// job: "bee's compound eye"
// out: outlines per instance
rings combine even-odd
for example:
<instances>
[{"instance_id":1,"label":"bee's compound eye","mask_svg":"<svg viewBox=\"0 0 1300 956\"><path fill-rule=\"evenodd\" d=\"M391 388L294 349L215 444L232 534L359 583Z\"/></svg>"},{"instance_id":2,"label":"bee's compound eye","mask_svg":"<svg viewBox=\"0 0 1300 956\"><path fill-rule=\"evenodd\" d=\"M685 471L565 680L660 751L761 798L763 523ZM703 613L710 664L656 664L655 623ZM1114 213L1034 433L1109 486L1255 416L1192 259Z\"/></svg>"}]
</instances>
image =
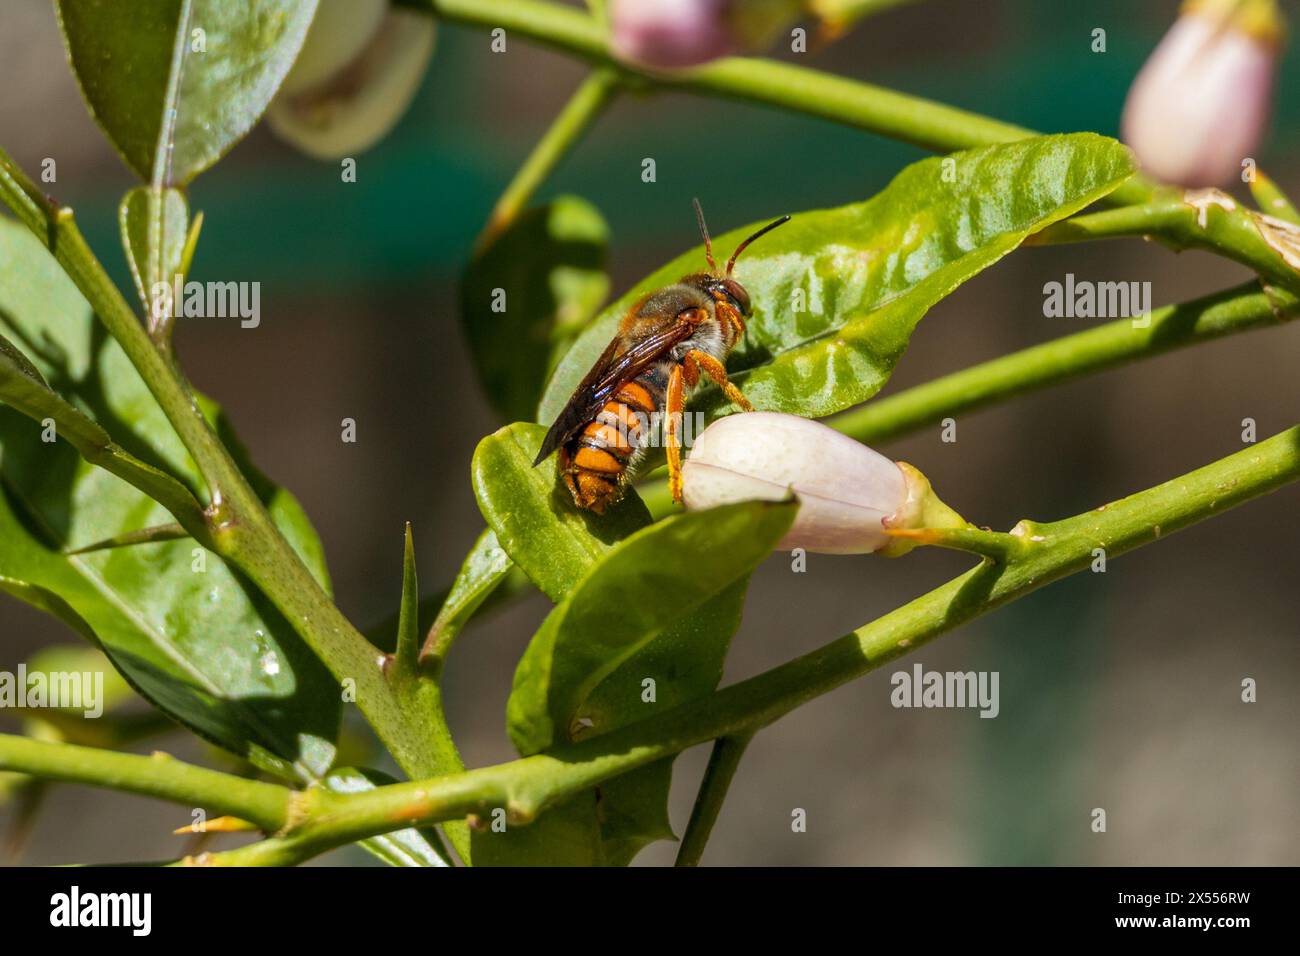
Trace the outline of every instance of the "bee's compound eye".
<instances>
[{"instance_id":1,"label":"bee's compound eye","mask_svg":"<svg viewBox=\"0 0 1300 956\"><path fill-rule=\"evenodd\" d=\"M723 290L728 297L733 300L743 316L749 316L751 311L751 303L748 293L740 283L733 279L729 278L723 280L722 285Z\"/></svg>"}]
</instances>

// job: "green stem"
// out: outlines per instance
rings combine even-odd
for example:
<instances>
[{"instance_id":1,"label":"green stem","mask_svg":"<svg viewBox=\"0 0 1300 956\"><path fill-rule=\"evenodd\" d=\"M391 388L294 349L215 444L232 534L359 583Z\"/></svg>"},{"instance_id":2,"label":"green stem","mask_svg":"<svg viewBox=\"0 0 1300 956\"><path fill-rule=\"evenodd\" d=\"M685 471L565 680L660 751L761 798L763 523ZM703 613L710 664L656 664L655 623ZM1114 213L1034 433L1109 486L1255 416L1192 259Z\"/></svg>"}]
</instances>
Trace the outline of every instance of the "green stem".
<instances>
[{"instance_id":1,"label":"green stem","mask_svg":"<svg viewBox=\"0 0 1300 956\"><path fill-rule=\"evenodd\" d=\"M431 763L436 769L431 773L439 775L464 772L466 768L447 722L440 683L422 674L412 674L411 678L395 685L394 690L407 723L417 722L422 727L425 738L424 746L431 756ZM448 820L442 827L448 840L465 863L472 862L472 844L469 829L464 820Z\"/></svg>"},{"instance_id":2,"label":"green stem","mask_svg":"<svg viewBox=\"0 0 1300 956\"><path fill-rule=\"evenodd\" d=\"M868 445L888 441L953 416L987 407L1004 399L1220 337L1292 321L1300 315L1300 301L1282 291L1265 292L1256 281L1190 302L1152 310L1148 324L1125 318L1006 355L865 404L828 421L832 427Z\"/></svg>"},{"instance_id":3,"label":"green stem","mask_svg":"<svg viewBox=\"0 0 1300 956\"><path fill-rule=\"evenodd\" d=\"M1300 225L1300 213L1290 199L1271 178L1257 170L1254 180L1250 184L1250 190L1260 210L1266 214L1295 224Z\"/></svg>"},{"instance_id":4,"label":"green stem","mask_svg":"<svg viewBox=\"0 0 1300 956\"><path fill-rule=\"evenodd\" d=\"M831 120L942 153L1035 136L1035 131L922 98L780 61L755 58L726 58L695 69L669 72L647 72L616 60L608 46L606 32L593 18L579 10L540 0L397 0L405 6L425 10L445 20L485 29L499 28L596 64L649 81L653 86L756 103ZM1108 197L1108 203L1141 202L1150 195L1151 184L1135 176Z\"/></svg>"},{"instance_id":5,"label":"green stem","mask_svg":"<svg viewBox=\"0 0 1300 956\"><path fill-rule=\"evenodd\" d=\"M294 793L285 787L248 779L187 764L162 753L143 756L69 744L44 742L8 734L0 736L0 769L29 774L45 779L111 788L204 809L211 815L232 815L251 821L268 832L278 831L287 822Z\"/></svg>"},{"instance_id":6,"label":"green stem","mask_svg":"<svg viewBox=\"0 0 1300 956\"><path fill-rule=\"evenodd\" d=\"M1056 223L1031 238L1029 245L1046 245L1129 237L1155 238L1175 249L1200 248L1220 254L1244 264L1272 282L1300 295L1300 229L1283 221L1272 223L1219 190L1196 190L1184 192L1161 190L1151 201L1079 216Z\"/></svg>"},{"instance_id":7,"label":"green stem","mask_svg":"<svg viewBox=\"0 0 1300 956\"><path fill-rule=\"evenodd\" d=\"M126 532L73 549L66 550L64 554L71 555L87 554L97 551L181 539L194 536L192 532L177 522L173 522Z\"/></svg>"},{"instance_id":8,"label":"green stem","mask_svg":"<svg viewBox=\"0 0 1300 956\"><path fill-rule=\"evenodd\" d=\"M481 252L514 222L543 183L615 96L619 85L617 72L607 69L597 69L582 83L520 168L498 201L475 247Z\"/></svg>"},{"instance_id":9,"label":"green stem","mask_svg":"<svg viewBox=\"0 0 1300 956\"><path fill-rule=\"evenodd\" d=\"M714 742L710 757L675 863L679 867L692 867L698 865L735 773L753 735L747 733L739 735L722 737Z\"/></svg>"},{"instance_id":10,"label":"green stem","mask_svg":"<svg viewBox=\"0 0 1300 956\"><path fill-rule=\"evenodd\" d=\"M407 826L505 806L513 819L523 823L554 802L608 778L715 738L755 731L797 707L883 665L958 626L1059 579L1089 567L1095 547L1105 548L1111 559L1300 478L1300 429L1299 425L1191 473L1082 515L1049 524L1020 523L1015 530L1029 545L1017 558L1004 564L982 564L958 578L810 654L662 715L563 749L422 784L400 784L372 797Z\"/></svg>"},{"instance_id":11,"label":"green stem","mask_svg":"<svg viewBox=\"0 0 1300 956\"><path fill-rule=\"evenodd\" d=\"M228 506L225 499L254 495L203 416L194 399L165 356L157 350L130 307L89 248L75 222L72 210L46 198L5 152L0 149L0 199L43 241L130 359L204 475L214 510L219 514Z\"/></svg>"},{"instance_id":12,"label":"green stem","mask_svg":"<svg viewBox=\"0 0 1300 956\"><path fill-rule=\"evenodd\" d=\"M978 555L990 561L1004 563L1013 559L1023 551L1026 546L1024 539L1014 534L990 531L972 526L965 527L923 527L912 529L887 529L887 534L894 538L894 545L904 542L913 547L921 545L939 547ZM890 556L896 556L907 552L887 549L880 552Z\"/></svg>"},{"instance_id":13,"label":"green stem","mask_svg":"<svg viewBox=\"0 0 1300 956\"><path fill-rule=\"evenodd\" d=\"M695 69L669 72L648 72L616 59L609 48L607 34L592 17L577 9L541 0L401 0L402 4L427 10L442 19L485 29L500 28L600 66L643 77L655 85L746 100L834 120L941 152L1035 136L1031 130L920 98L782 62L753 58L726 58Z\"/></svg>"},{"instance_id":14,"label":"green stem","mask_svg":"<svg viewBox=\"0 0 1300 956\"><path fill-rule=\"evenodd\" d=\"M52 421L56 435L71 444L86 461L117 476L166 507L181 524L177 527L206 546L211 543L204 510L188 487L172 475L136 458L119 446L102 427L56 393L22 364L26 360L6 351L7 343L0 337L0 401L37 422Z\"/></svg>"},{"instance_id":15,"label":"green stem","mask_svg":"<svg viewBox=\"0 0 1300 956\"><path fill-rule=\"evenodd\" d=\"M896 7L915 2L918 0L808 0L808 6L812 12L825 20L827 28L837 35L850 27L854 23L863 18L880 14Z\"/></svg>"},{"instance_id":16,"label":"green stem","mask_svg":"<svg viewBox=\"0 0 1300 956\"><path fill-rule=\"evenodd\" d=\"M0 738L0 768L125 788L195 804L217 806L234 815L262 813L259 824L274 828L282 810L287 822L271 840L201 861L211 863L298 863L330 848L396 829L451 820L504 807L510 825L525 825L554 803L608 779L711 740L750 735L799 706L880 667L971 620L1057 580L1089 567L1100 547L1112 558L1300 479L1300 425L1193 472L1089 512L1053 523L1020 522L1013 531L1026 545L1006 563L986 563L841 638L778 667L667 712L577 744L506 763L350 795L311 790L297 796L291 806L279 787L252 796L228 793L227 774L173 780L174 762L153 766L147 758L116 754L98 767L74 773L55 755L65 747Z\"/></svg>"}]
</instances>

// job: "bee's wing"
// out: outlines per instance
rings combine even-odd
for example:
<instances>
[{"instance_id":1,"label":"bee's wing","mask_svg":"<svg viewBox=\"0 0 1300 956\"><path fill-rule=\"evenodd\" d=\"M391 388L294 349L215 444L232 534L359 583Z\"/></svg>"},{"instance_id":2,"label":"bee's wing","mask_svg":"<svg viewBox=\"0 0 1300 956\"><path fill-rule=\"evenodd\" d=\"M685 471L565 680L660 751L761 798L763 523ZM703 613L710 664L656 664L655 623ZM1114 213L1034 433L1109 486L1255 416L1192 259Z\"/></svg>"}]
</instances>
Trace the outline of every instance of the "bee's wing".
<instances>
[{"instance_id":1,"label":"bee's wing","mask_svg":"<svg viewBox=\"0 0 1300 956\"><path fill-rule=\"evenodd\" d=\"M613 339L579 385L548 431L533 465L539 464L592 420L603 406L622 384L635 377L660 358L677 343L689 337L694 328L692 323L677 318L670 322L633 341L624 350L625 338L620 334Z\"/></svg>"}]
</instances>

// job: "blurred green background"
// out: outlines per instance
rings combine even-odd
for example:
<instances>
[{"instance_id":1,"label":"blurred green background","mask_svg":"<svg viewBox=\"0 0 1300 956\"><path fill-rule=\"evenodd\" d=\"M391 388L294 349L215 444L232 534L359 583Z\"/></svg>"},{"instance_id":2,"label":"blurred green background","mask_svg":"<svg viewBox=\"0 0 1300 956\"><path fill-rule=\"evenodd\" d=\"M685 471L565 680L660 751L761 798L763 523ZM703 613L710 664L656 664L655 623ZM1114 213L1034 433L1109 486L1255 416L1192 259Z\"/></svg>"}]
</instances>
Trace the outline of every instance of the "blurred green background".
<instances>
[{"instance_id":1,"label":"blurred green background","mask_svg":"<svg viewBox=\"0 0 1300 956\"><path fill-rule=\"evenodd\" d=\"M1000 671L1001 715L892 709L888 668L807 706L758 736L738 773L705 861L714 864L1295 864L1300 861L1300 762L1297 752L1300 604L1295 517L1300 493L1293 487L1112 564L1105 575L1078 575L929 646L901 666ZM443 25L431 71L417 100L394 134L358 159L358 182L342 185L337 165L306 160L260 128L191 188L191 205L207 214L193 276L261 282L262 326L195 321L180 328L178 349L196 385L223 401L261 467L300 496L325 540L341 607L361 626L389 615L398 602L403 522L413 521L424 590L447 584L481 525L467 478L474 444L498 424L476 386L459 329L456 282L471 243L502 187L585 72L577 62L510 37L507 54L491 54L485 34ZM1005 529L1021 517L1056 518L1139 489L1241 448L1241 419L1255 418L1261 438L1294 423L1300 327L1290 326L1200 347L961 418L956 444L941 443L937 428L881 449L924 468L945 498L975 522ZM696 240L689 199L700 196L715 231L777 214L865 199L921 152L818 120L673 94L619 100L542 192L579 192L604 211L612 230L610 265L616 293ZM930 0L882 14L823 52L789 58L1047 131L1094 130L1116 136L1126 87L1175 14L1173 0ZM1208 256L1130 242L1019 251L961 289L927 316L887 391L1085 327L1087 320L1043 318L1042 285L1072 272L1080 279L1151 281L1156 304L1187 299L1248 278L1243 269ZM0 141L28 170L57 159L56 196L75 207L95 250L126 284L114 216L131 177L91 123L65 64L52 10L45 0L7 0L0 12ZM777 554L758 571L726 679L745 677L831 639L959 572L968 562L952 553L918 553L905 560L812 556L803 575ZM32 831L25 862L58 863L164 858L183 852L183 810L129 797L68 787L56 789ZM449 718L471 764L510 758L502 717L514 663L547 607L537 595L470 628L450 658ZM1255 159L1294 195L1300 195L1300 55L1284 60L1273 135ZM0 599L0 668L12 670L36 648L72 638L57 624L7 598ZM679 760L672 812L680 833L707 753L697 750ZM176 732L155 745L202 760L206 755ZM1259 703L1240 703L1242 678L1259 681ZM358 443L339 442L342 417L357 419ZM1090 832L1092 808L1107 808L1109 832ZM675 848L657 844L639 862L669 862ZM642 158L656 159L658 182L640 182ZM808 832L791 833L792 809L808 811ZM1107 30L1107 52L1090 51L1096 27ZM366 862L360 851L342 851L329 862Z\"/></svg>"}]
</instances>

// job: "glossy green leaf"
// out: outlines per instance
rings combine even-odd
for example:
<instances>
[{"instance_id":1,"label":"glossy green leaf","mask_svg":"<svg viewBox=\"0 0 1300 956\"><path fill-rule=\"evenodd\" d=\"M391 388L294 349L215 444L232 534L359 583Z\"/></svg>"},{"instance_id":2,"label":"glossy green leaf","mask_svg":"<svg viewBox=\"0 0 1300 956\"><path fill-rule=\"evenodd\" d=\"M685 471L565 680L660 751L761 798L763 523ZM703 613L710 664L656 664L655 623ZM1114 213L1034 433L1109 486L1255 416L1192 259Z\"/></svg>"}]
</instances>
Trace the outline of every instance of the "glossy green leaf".
<instances>
[{"instance_id":1,"label":"glossy green leaf","mask_svg":"<svg viewBox=\"0 0 1300 956\"><path fill-rule=\"evenodd\" d=\"M129 12L119 0L57 0L57 11L72 67L90 111L126 163L142 180L157 185L183 185L220 158L257 123L296 58L316 9L316 0L159 0L130 4Z\"/></svg>"},{"instance_id":2,"label":"glossy green leaf","mask_svg":"<svg viewBox=\"0 0 1300 956\"><path fill-rule=\"evenodd\" d=\"M485 394L506 421L530 419L556 362L599 309L610 289L605 265L609 230L599 212L584 199L563 195L544 206L528 209L469 264L462 279L461 296L463 325Z\"/></svg>"},{"instance_id":3,"label":"glossy green leaf","mask_svg":"<svg viewBox=\"0 0 1300 956\"><path fill-rule=\"evenodd\" d=\"M487 829L471 831L473 864L478 867L589 867L606 865L600 814L602 801L598 790L582 792L549 808L535 821L525 826L511 826L501 818L505 808L494 809L494 817L484 819Z\"/></svg>"},{"instance_id":4,"label":"glossy green leaf","mask_svg":"<svg viewBox=\"0 0 1300 956\"><path fill-rule=\"evenodd\" d=\"M71 605L56 593L27 581L0 574L0 590L20 600L61 620L70 627L92 642L97 641L93 630Z\"/></svg>"},{"instance_id":5,"label":"glossy green leaf","mask_svg":"<svg viewBox=\"0 0 1300 956\"><path fill-rule=\"evenodd\" d=\"M48 384L34 364L6 338L0 335L0 368L25 392L48 391Z\"/></svg>"},{"instance_id":6,"label":"glossy green leaf","mask_svg":"<svg viewBox=\"0 0 1300 956\"><path fill-rule=\"evenodd\" d=\"M820 417L865 401L883 387L925 311L961 284L1015 248L1029 235L1105 196L1133 173L1132 156L1119 142L1090 133L1038 137L924 160L905 168L884 191L867 201L835 209L796 213L791 222L757 241L742 256L735 272L754 302L747 333L727 364L736 382L757 408ZM701 245L646 278L600 316L561 361L541 403L539 420L550 423L613 335L620 318L642 294L706 267ZM757 222L713 239L721 260L761 223ZM712 386L701 394L695 407L712 415L732 410Z\"/></svg>"},{"instance_id":7,"label":"glossy green leaf","mask_svg":"<svg viewBox=\"0 0 1300 956\"><path fill-rule=\"evenodd\" d=\"M525 827L474 835L475 865L627 865L649 842L675 838L667 810L673 761L670 757L605 782L593 792L581 794L546 812L537 822ZM742 578L699 607L692 616L670 625L594 687L586 702L586 711L608 721L606 730L713 692L720 680L729 643L740 623L747 580ZM598 729L583 722L585 715L569 722L575 737L593 734ZM647 676L655 681L654 701L645 700Z\"/></svg>"},{"instance_id":8,"label":"glossy green leaf","mask_svg":"<svg viewBox=\"0 0 1300 956\"><path fill-rule=\"evenodd\" d=\"M125 479L129 475L133 484L164 505L192 512L197 511L198 505L190 492L173 477L132 456L114 442L103 428L52 390L37 368L5 338L0 335L0 403L8 406L40 424L43 440L66 439L88 460L111 462Z\"/></svg>"},{"instance_id":9,"label":"glossy green leaf","mask_svg":"<svg viewBox=\"0 0 1300 956\"><path fill-rule=\"evenodd\" d=\"M54 594L91 630L118 669L143 696L202 735L276 772L311 778L329 769L341 711L338 685L271 605L214 554L206 553L191 539L149 543L73 555L65 552L173 520L167 510L114 475L86 463L66 441L43 442L41 426L10 407L0 408L0 576L15 582L6 589L29 601L41 594ZM41 375L88 424L112 434L118 445L149 468L177 477L192 489L203 487L195 467L128 359L92 316L85 301L35 237L14 221L0 217L0 332L26 353ZM288 539L327 588L328 580L319 539L294 498L246 466L246 472ZM200 404L238 457L244 456L217 408L206 400ZM60 613L47 600L35 604Z\"/></svg>"},{"instance_id":10,"label":"glossy green leaf","mask_svg":"<svg viewBox=\"0 0 1300 956\"><path fill-rule=\"evenodd\" d=\"M451 863L442 848L440 839L433 829L406 828L361 841L360 845L381 860L393 866L418 867L449 867ZM339 768L330 772L323 780L324 785L333 792L345 794L364 792L398 782L393 778L374 769Z\"/></svg>"},{"instance_id":11,"label":"glossy green leaf","mask_svg":"<svg viewBox=\"0 0 1300 956\"><path fill-rule=\"evenodd\" d=\"M504 428L480 442L473 464L474 485L482 513L510 558L555 602L562 602L623 540L648 527L650 519L632 491L621 505L601 517L578 512L559 484L554 463L531 464L545 430L538 426L520 423ZM652 708L665 709L712 691L720 680L727 647L739 625L746 582L740 578L695 606L694 612L663 627L647 641L635 641L629 656L619 656L592 682L583 701L583 711L561 721L579 737L648 715ZM673 837L666 812L672 760L665 760L604 783L598 793L581 794L550 810L532 825L474 834L476 865L625 864L648 842ZM657 602L653 581L635 595L638 603L677 607L677 598ZM647 676L657 681L654 704L641 701ZM686 567L677 557L659 555L664 566ZM567 640L557 654L567 674ZM545 652L530 650L524 660L535 661ZM622 605L609 608L612 618L625 613ZM575 666L586 665L579 648Z\"/></svg>"},{"instance_id":12,"label":"glossy green leaf","mask_svg":"<svg viewBox=\"0 0 1300 956\"><path fill-rule=\"evenodd\" d=\"M182 273L190 225L188 204L184 193L174 188L157 190L150 187L136 187L128 192L119 207L119 227L122 241L138 296L147 313L157 321L159 309L174 308L174 290L169 298L156 295L159 283L172 290L177 277Z\"/></svg>"},{"instance_id":13,"label":"glossy green leaf","mask_svg":"<svg viewBox=\"0 0 1300 956\"><path fill-rule=\"evenodd\" d=\"M687 662L688 641L663 650L658 659L668 671L625 675L630 681L622 686L601 686L638 652L663 633L709 641L697 626L690 636L669 629L688 620L708 601L745 577L764 559L787 531L798 506L792 502L745 502L719 508L677 515L641 530L604 555L553 611L535 635L517 668L507 711L509 735L521 753L527 755L603 732L650 715L640 686L645 679L671 685Z\"/></svg>"},{"instance_id":14,"label":"glossy green leaf","mask_svg":"<svg viewBox=\"0 0 1300 956\"><path fill-rule=\"evenodd\" d=\"M494 532L485 529L480 535L464 561L451 587L446 594L429 631L428 652L439 658L472 616L492 598L505 583L523 575L501 547ZM525 579L521 585L525 587L529 584ZM511 591L520 589L517 584Z\"/></svg>"},{"instance_id":15,"label":"glossy green leaf","mask_svg":"<svg viewBox=\"0 0 1300 956\"><path fill-rule=\"evenodd\" d=\"M480 509L504 551L552 601L559 601L598 557L623 538L650 523L650 516L633 491L602 516L577 510L559 480L553 458L535 467L531 465L546 430L535 425L515 422L480 441L471 464L472 481Z\"/></svg>"}]
</instances>

